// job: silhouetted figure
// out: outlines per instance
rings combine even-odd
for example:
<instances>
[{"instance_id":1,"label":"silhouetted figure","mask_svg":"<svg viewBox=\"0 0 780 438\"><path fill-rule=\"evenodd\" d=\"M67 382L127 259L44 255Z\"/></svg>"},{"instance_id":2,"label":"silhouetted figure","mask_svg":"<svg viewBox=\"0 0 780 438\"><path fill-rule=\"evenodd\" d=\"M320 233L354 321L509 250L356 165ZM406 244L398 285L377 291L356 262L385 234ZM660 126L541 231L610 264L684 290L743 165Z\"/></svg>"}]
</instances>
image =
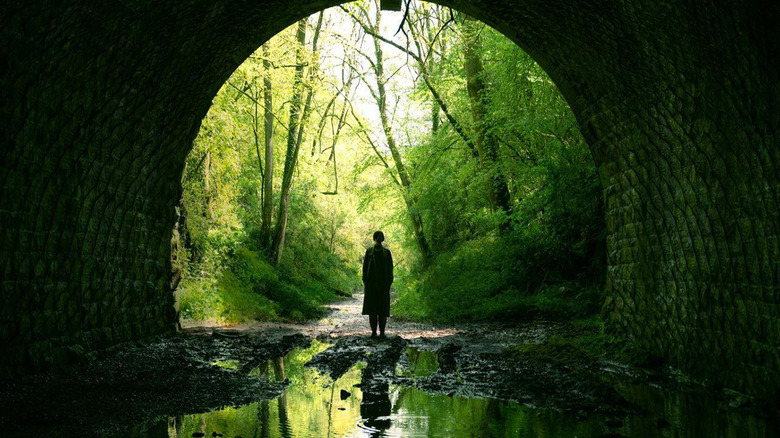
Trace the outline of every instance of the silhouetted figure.
<instances>
[{"instance_id":1,"label":"silhouetted figure","mask_svg":"<svg viewBox=\"0 0 780 438\"><path fill-rule=\"evenodd\" d=\"M364 298L362 314L368 315L373 337L377 337L377 322L379 323L380 337L384 338L387 319L389 315L390 301L390 287L393 281L393 264L391 252L382 246L384 235L381 231L376 231L373 235L374 245L366 251L363 265L362 278L364 285Z\"/></svg>"}]
</instances>

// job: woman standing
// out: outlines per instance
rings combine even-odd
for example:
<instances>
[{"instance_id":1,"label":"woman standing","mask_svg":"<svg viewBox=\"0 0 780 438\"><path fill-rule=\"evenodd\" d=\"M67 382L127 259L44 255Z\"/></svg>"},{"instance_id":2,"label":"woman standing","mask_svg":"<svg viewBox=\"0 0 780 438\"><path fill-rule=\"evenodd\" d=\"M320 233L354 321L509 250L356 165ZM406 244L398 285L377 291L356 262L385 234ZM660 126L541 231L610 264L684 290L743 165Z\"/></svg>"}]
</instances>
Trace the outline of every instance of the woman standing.
<instances>
[{"instance_id":1,"label":"woman standing","mask_svg":"<svg viewBox=\"0 0 780 438\"><path fill-rule=\"evenodd\" d=\"M372 332L372 338L377 336L377 322L379 325L380 337L384 339L387 318L389 314L390 300L390 287L393 281L393 264L391 252L382 246L384 235L382 231L376 231L373 235L374 245L366 251L363 263L362 279L364 284L364 298L362 314L369 315L369 321Z\"/></svg>"}]
</instances>

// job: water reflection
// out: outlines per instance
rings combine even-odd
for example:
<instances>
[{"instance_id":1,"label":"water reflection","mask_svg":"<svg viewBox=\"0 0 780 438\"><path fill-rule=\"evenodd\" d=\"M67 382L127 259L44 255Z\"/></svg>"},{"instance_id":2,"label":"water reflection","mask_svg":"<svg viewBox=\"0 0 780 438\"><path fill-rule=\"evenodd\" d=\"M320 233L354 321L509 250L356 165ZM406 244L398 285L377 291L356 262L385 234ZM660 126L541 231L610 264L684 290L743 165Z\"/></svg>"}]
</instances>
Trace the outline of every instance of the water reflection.
<instances>
[{"instance_id":1,"label":"water reflection","mask_svg":"<svg viewBox=\"0 0 780 438\"><path fill-rule=\"evenodd\" d=\"M415 347L408 347L405 352L405 361L402 360L399 366L396 370L396 374L400 376L413 377L428 377L436 373L439 370L438 357L434 352L427 350L421 350Z\"/></svg>"},{"instance_id":2,"label":"water reflection","mask_svg":"<svg viewBox=\"0 0 780 438\"><path fill-rule=\"evenodd\" d=\"M362 384L363 394L363 398L360 407L360 414L362 418L358 424L359 427L365 431L371 436L382 436L383 432L389 429L391 425L391 421L390 417L392 406L389 394L389 385L386 383L382 383L369 379L364 379Z\"/></svg>"},{"instance_id":3,"label":"water reflection","mask_svg":"<svg viewBox=\"0 0 780 438\"><path fill-rule=\"evenodd\" d=\"M281 435L285 438L291 437L291 430L287 410L287 396L286 391L283 391L281 395L277 398L278 404L278 412ZM274 374L277 381L285 381L284 357L277 357L272 362L273 364Z\"/></svg>"},{"instance_id":4,"label":"water reflection","mask_svg":"<svg viewBox=\"0 0 780 438\"><path fill-rule=\"evenodd\" d=\"M289 379L290 385L277 399L196 415L179 415L142 427L139 436L179 438L196 436L253 437L363 437L371 436L481 437L526 436L532 437L617 436L639 437L756 436L770 436L776 432L776 426L756 417L732 412L725 416L716 402L702 402L699 396L665 392L648 386L624 386L617 388L630 400L648 412L620 418L608 418L594 415L584 419L554 411L538 409L493 399L475 399L427 393L413 387L388 384L374 378L363 363L359 363L336 381L304 366L314 355L330 346L316 342L309 349L297 349L282 358L269 361L251 372L258 378L274 381ZM438 367L433 353L411 349L406 352L406 364L399 374L416 379L435 374Z\"/></svg>"}]
</instances>

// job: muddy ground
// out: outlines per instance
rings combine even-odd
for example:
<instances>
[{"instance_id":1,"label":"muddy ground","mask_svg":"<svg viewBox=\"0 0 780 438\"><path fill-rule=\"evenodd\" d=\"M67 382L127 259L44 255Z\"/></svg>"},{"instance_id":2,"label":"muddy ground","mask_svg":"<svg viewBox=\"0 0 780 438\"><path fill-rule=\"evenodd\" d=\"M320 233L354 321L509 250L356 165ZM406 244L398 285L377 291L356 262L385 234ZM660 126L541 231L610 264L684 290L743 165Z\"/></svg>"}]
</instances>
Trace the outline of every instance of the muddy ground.
<instances>
[{"instance_id":1,"label":"muddy ground","mask_svg":"<svg viewBox=\"0 0 780 438\"><path fill-rule=\"evenodd\" d=\"M289 382L272 382L252 376L250 371L272 359L282 357L294 348L307 346L316 338L334 345L316 356L307 364L336 379L359 362L364 362L363 380L365 389L386 383L415 386L425 391L456 396L513 400L532 407L555 409L583 419L596 415L610 421L644 409L627 400L615 389L617 384L645 384L721 399L735 411L755 408L739 394L707 391L665 368L645 369L626 366L606 358L580 354L564 347L550 354L507 354L508 347L538 344L553 336L569 339L580 335L583 329L571 324L541 321L510 324L467 324L443 326L389 320L387 340L370 339L366 318L359 314L362 295L333 305L327 318L305 325L261 323L241 326L187 325L179 334L123 346L97 355L67 371L27 376L0 382L0 428L4 436L132 436L134 427L156 417L205 412L223 407L241 405L278 396ZM436 355L438 367L429 376L411 378L398 370L409 369L409 351L427 351ZM660 429L671 421L658 414L657 424ZM231 367L218 366L230 362Z\"/></svg>"}]
</instances>

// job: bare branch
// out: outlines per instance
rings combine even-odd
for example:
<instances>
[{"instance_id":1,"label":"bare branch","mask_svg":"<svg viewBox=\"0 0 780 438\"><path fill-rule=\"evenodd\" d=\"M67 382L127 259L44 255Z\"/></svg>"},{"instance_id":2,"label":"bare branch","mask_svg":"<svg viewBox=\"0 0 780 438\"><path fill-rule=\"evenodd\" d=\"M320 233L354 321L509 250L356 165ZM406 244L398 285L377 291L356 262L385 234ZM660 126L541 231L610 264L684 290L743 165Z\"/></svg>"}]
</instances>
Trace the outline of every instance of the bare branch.
<instances>
[{"instance_id":1,"label":"bare branch","mask_svg":"<svg viewBox=\"0 0 780 438\"><path fill-rule=\"evenodd\" d=\"M357 133L362 134L374 151L376 155L380 160L397 186L402 187L401 183L392 172L391 168L368 133L368 131L363 124L355 112L354 108L350 101L349 105L350 111L353 118L357 123L359 128L360 128Z\"/></svg>"},{"instance_id":2,"label":"bare branch","mask_svg":"<svg viewBox=\"0 0 780 438\"><path fill-rule=\"evenodd\" d=\"M246 93L232 83L228 81L227 84L232 87L238 91L253 102L254 103L255 103L264 109L266 109L265 108L264 104L260 102L252 96ZM274 117L279 124L287 130L288 128L286 124L280 119L276 115L274 112Z\"/></svg>"}]
</instances>

